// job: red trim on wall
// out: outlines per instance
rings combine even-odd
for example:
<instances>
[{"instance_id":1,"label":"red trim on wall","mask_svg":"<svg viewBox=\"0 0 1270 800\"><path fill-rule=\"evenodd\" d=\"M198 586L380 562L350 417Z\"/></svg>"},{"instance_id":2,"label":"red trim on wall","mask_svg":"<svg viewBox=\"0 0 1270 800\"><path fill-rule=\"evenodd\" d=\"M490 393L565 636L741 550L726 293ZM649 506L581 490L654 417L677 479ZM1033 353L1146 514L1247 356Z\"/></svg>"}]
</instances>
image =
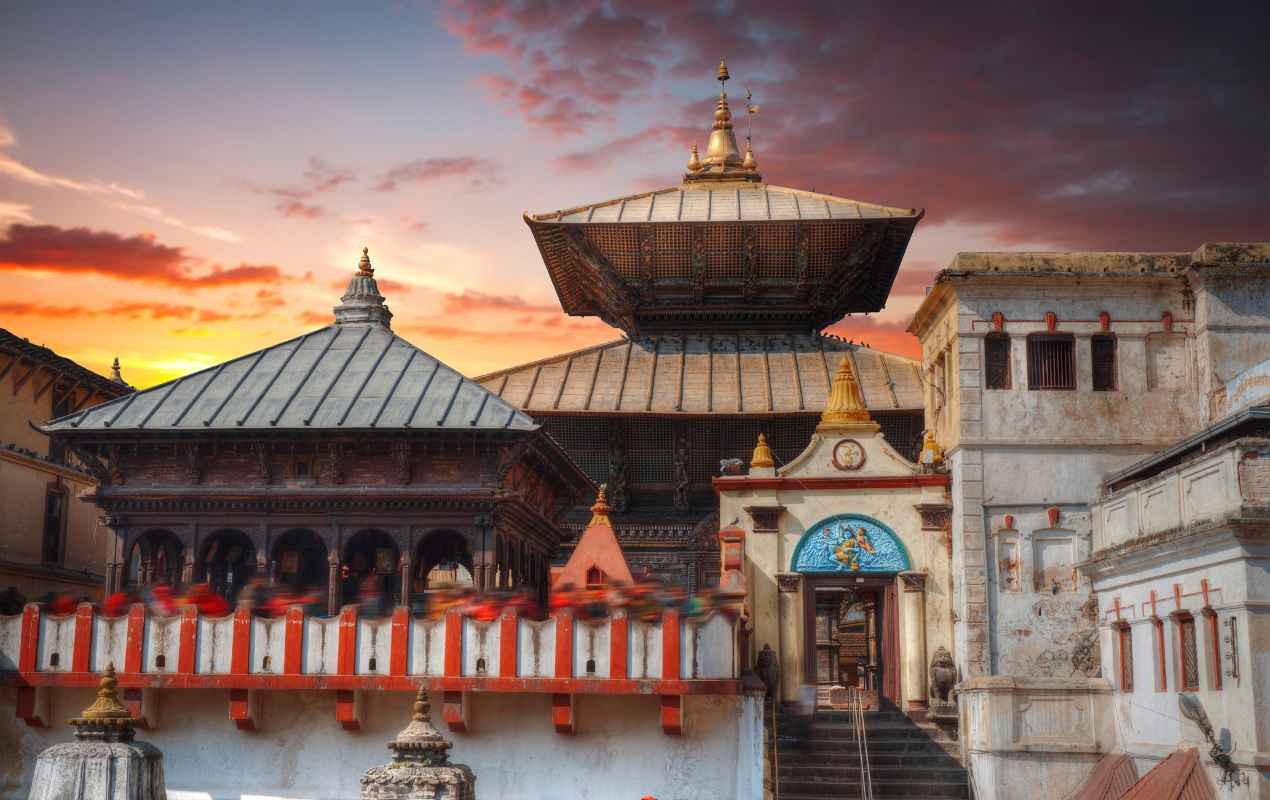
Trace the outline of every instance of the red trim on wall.
<instances>
[{"instance_id":1,"label":"red trim on wall","mask_svg":"<svg viewBox=\"0 0 1270 800\"><path fill-rule=\"evenodd\" d=\"M499 620L499 678L514 678L517 673L518 651L518 616L514 610L507 610Z\"/></svg>"},{"instance_id":2,"label":"red trim on wall","mask_svg":"<svg viewBox=\"0 0 1270 800\"><path fill-rule=\"evenodd\" d=\"M230 668L231 674L247 674L251 672L251 638L252 620L250 608L240 607L234 611L233 620Z\"/></svg>"},{"instance_id":3,"label":"red trim on wall","mask_svg":"<svg viewBox=\"0 0 1270 800\"><path fill-rule=\"evenodd\" d=\"M20 672L35 672L37 661L41 611L40 606L30 602L23 608L20 635L20 644L18 666Z\"/></svg>"},{"instance_id":4,"label":"red trim on wall","mask_svg":"<svg viewBox=\"0 0 1270 800\"><path fill-rule=\"evenodd\" d=\"M445 642L443 673L446 677L453 677L461 675L462 653L462 627L463 617L457 612L447 612L445 619L445 626L444 630Z\"/></svg>"},{"instance_id":5,"label":"red trim on wall","mask_svg":"<svg viewBox=\"0 0 1270 800\"><path fill-rule=\"evenodd\" d=\"M1210 686L1211 690L1222 690L1222 682L1221 643L1219 633L1218 621L1216 611L1207 605L1201 610L1201 614L1205 620L1206 634L1209 657Z\"/></svg>"},{"instance_id":6,"label":"red trim on wall","mask_svg":"<svg viewBox=\"0 0 1270 800\"><path fill-rule=\"evenodd\" d=\"M197 625L199 613L195 606L187 606L182 609L178 635L177 672L185 674L194 674L196 670L197 644Z\"/></svg>"},{"instance_id":7,"label":"red trim on wall","mask_svg":"<svg viewBox=\"0 0 1270 800\"><path fill-rule=\"evenodd\" d=\"M448 727L454 733L468 733L468 699L464 691L444 691L443 700L442 716Z\"/></svg>"},{"instance_id":8,"label":"red trim on wall","mask_svg":"<svg viewBox=\"0 0 1270 800\"><path fill-rule=\"evenodd\" d=\"M357 633L358 621L357 608L353 606L345 606L339 613L337 664L337 673L341 675L355 675L357 662Z\"/></svg>"},{"instance_id":9,"label":"red trim on wall","mask_svg":"<svg viewBox=\"0 0 1270 800\"><path fill-rule=\"evenodd\" d=\"M662 669L661 676L663 680L677 680L681 677L680 664L680 636L679 611L672 609L663 612L662 625Z\"/></svg>"},{"instance_id":10,"label":"red trim on wall","mask_svg":"<svg viewBox=\"0 0 1270 800\"><path fill-rule=\"evenodd\" d=\"M72 671L79 672L86 672L90 670L94 616L94 607L87 603L82 603L77 606L75 613L75 621L73 650L71 664Z\"/></svg>"},{"instance_id":11,"label":"red trim on wall","mask_svg":"<svg viewBox=\"0 0 1270 800\"><path fill-rule=\"evenodd\" d=\"M684 722L684 701L682 695L662 695L660 699L660 719L663 732L668 735L679 736L683 734Z\"/></svg>"},{"instance_id":12,"label":"red trim on wall","mask_svg":"<svg viewBox=\"0 0 1270 800\"><path fill-rule=\"evenodd\" d=\"M345 731L356 732L361 730L359 717L357 711L357 694L355 690L336 690L336 720Z\"/></svg>"},{"instance_id":13,"label":"red trim on wall","mask_svg":"<svg viewBox=\"0 0 1270 800\"><path fill-rule=\"evenodd\" d=\"M552 694L552 721L556 732L565 735L572 735L576 733L576 717L575 696L571 694Z\"/></svg>"},{"instance_id":14,"label":"red trim on wall","mask_svg":"<svg viewBox=\"0 0 1270 800\"><path fill-rule=\"evenodd\" d=\"M133 605L128 612L125 645L123 670L130 673L141 672L144 643L146 608L144 604L138 603Z\"/></svg>"},{"instance_id":15,"label":"red trim on wall","mask_svg":"<svg viewBox=\"0 0 1270 800\"><path fill-rule=\"evenodd\" d=\"M252 712L252 697L249 689L231 689L229 701L229 718L234 721L238 729L244 731L255 731L256 727Z\"/></svg>"},{"instance_id":16,"label":"red trim on wall","mask_svg":"<svg viewBox=\"0 0 1270 800\"><path fill-rule=\"evenodd\" d=\"M404 606L398 606L393 611L391 619L391 629L389 675L400 676L408 673L408 655L409 609Z\"/></svg>"},{"instance_id":17,"label":"red trim on wall","mask_svg":"<svg viewBox=\"0 0 1270 800\"><path fill-rule=\"evenodd\" d=\"M297 606L287 609L284 626L284 650L283 673L289 675L297 675L302 673L305 616L303 610Z\"/></svg>"},{"instance_id":18,"label":"red trim on wall","mask_svg":"<svg viewBox=\"0 0 1270 800\"><path fill-rule=\"evenodd\" d=\"M554 674L556 678L572 678L574 644L573 640L574 622L571 612L563 609L552 614L556 621L555 634L555 657Z\"/></svg>"},{"instance_id":19,"label":"red trim on wall","mask_svg":"<svg viewBox=\"0 0 1270 800\"><path fill-rule=\"evenodd\" d=\"M626 679L628 675L628 657L629 649L628 618L624 615L614 615L611 620L610 632L609 677L613 679Z\"/></svg>"},{"instance_id":20,"label":"red trim on wall","mask_svg":"<svg viewBox=\"0 0 1270 800\"><path fill-rule=\"evenodd\" d=\"M925 475L871 477L781 478L715 477L711 483L717 493L744 491L852 490L857 489L906 489L950 485L950 476L946 474L931 474Z\"/></svg>"}]
</instances>

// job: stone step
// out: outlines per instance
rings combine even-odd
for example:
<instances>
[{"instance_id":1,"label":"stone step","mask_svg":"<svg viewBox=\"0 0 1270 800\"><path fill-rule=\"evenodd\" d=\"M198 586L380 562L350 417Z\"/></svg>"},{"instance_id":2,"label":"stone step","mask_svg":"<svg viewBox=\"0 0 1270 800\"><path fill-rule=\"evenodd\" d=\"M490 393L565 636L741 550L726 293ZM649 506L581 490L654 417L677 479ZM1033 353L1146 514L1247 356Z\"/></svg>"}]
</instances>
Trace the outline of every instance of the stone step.
<instances>
[{"instance_id":1,"label":"stone step","mask_svg":"<svg viewBox=\"0 0 1270 800\"><path fill-rule=\"evenodd\" d=\"M868 751L871 765L882 768L929 769L961 769L958 762L943 755L924 753L920 754L906 753L883 753ZM833 759L826 759L826 754L818 753L780 752L779 757L779 766L781 770L829 765L851 766L858 757L858 753L853 752L834 754Z\"/></svg>"},{"instance_id":2,"label":"stone step","mask_svg":"<svg viewBox=\"0 0 1270 800\"><path fill-rule=\"evenodd\" d=\"M872 784L874 797L892 797L909 798L916 797L966 800L969 796L969 788L965 783L957 784L908 780L894 781L880 781L875 778ZM859 782L836 784L831 783L799 782L782 780L779 787L781 800L789 800L793 797L823 798L862 798L862 788Z\"/></svg>"},{"instance_id":3,"label":"stone step","mask_svg":"<svg viewBox=\"0 0 1270 800\"><path fill-rule=\"evenodd\" d=\"M884 740L870 739L866 741L869 752L906 753L926 753L943 757L949 757L950 753L938 743L924 738L914 738L898 740ZM781 753L792 750L807 750L820 753L856 752L859 743L853 739L822 739L810 738L803 742L798 742L788 739L782 739L777 742Z\"/></svg>"},{"instance_id":4,"label":"stone step","mask_svg":"<svg viewBox=\"0 0 1270 800\"><path fill-rule=\"evenodd\" d=\"M874 762L871 758L869 767L874 779L893 781L907 778L918 781L949 781L954 783L967 781L965 771L958 766L882 764ZM839 782L859 781L861 769L857 761L851 764L823 764L801 763L781 765L782 779Z\"/></svg>"}]
</instances>

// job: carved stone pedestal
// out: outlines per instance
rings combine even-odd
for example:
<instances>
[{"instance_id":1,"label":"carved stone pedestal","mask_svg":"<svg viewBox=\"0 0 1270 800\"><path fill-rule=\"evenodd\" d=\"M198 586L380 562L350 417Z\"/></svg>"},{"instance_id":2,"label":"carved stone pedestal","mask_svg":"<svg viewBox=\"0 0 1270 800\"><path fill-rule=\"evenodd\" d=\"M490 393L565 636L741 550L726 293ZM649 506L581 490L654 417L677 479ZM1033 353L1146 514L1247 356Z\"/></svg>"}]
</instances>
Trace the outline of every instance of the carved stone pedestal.
<instances>
[{"instance_id":1,"label":"carved stone pedestal","mask_svg":"<svg viewBox=\"0 0 1270 800\"><path fill-rule=\"evenodd\" d=\"M412 721L388 746L394 754L392 763L369 769L361 780L361 800L475 800L475 775L467 765L448 764L448 750L452 747L430 722L429 713L430 706L426 689L420 687L415 700Z\"/></svg>"}]
</instances>

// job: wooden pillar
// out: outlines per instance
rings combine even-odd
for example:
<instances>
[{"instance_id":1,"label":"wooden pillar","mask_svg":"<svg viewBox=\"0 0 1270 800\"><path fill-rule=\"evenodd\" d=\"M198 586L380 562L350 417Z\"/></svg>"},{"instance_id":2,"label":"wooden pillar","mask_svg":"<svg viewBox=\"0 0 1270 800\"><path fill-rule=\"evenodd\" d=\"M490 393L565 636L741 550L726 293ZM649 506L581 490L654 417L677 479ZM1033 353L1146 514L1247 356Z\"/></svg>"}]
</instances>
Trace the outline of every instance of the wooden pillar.
<instances>
[{"instance_id":1,"label":"wooden pillar","mask_svg":"<svg viewBox=\"0 0 1270 800\"><path fill-rule=\"evenodd\" d=\"M926 636L924 590L927 575L923 572L903 572L899 574L902 634L902 664L904 696L907 702L906 711L911 715L922 715L928 706L926 674Z\"/></svg>"},{"instance_id":2,"label":"wooden pillar","mask_svg":"<svg viewBox=\"0 0 1270 800\"><path fill-rule=\"evenodd\" d=\"M398 605L409 607L410 603L411 581L410 583L411 560L410 555L408 550L404 550L401 554L399 564L400 586L399 600Z\"/></svg>"},{"instance_id":3,"label":"wooden pillar","mask_svg":"<svg viewBox=\"0 0 1270 800\"><path fill-rule=\"evenodd\" d=\"M328 587L327 610L328 615L334 615L339 608L341 587L339 558L337 550L333 549L328 552Z\"/></svg>"}]
</instances>

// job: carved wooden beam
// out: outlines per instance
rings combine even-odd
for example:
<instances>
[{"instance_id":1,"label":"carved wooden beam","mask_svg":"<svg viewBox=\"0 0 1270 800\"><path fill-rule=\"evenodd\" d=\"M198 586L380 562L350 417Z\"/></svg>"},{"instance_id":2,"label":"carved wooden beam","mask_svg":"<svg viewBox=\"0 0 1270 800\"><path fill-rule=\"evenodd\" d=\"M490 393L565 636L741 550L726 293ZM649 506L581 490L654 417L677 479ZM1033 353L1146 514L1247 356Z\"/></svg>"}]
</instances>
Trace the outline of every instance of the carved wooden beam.
<instances>
[{"instance_id":1,"label":"carved wooden beam","mask_svg":"<svg viewBox=\"0 0 1270 800\"><path fill-rule=\"evenodd\" d=\"M592 272L593 281L582 283L581 290L588 295L590 300L605 321L627 330L635 330L635 309L639 303L638 298L604 256L595 249L582 231L568 228L563 240L575 258Z\"/></svg>"},{"instance_id":2,"label":"carved wooden beam","mask_svg":"<svg viewBox=\"0 0 1270 800\"><path fill-rule=\"evenodd\" d=\"M40 367L40 366L37 362L19 378L15 382L13 388L13 394L15 397L20 389Z\"/></svg>"},{"instance_id":3,"label":"carved wooden beam","mask_svg":"<svg viewBox=\"0 0 1270 800\"><path fill-rule=\"evenodd\" d=\"M60 371L50 369L52 376L42 387L38 389L34 397L34 401L38 402L42 397L46 393L51 389L56 382L64 376Z\"/></svg>"}]
</instances>

